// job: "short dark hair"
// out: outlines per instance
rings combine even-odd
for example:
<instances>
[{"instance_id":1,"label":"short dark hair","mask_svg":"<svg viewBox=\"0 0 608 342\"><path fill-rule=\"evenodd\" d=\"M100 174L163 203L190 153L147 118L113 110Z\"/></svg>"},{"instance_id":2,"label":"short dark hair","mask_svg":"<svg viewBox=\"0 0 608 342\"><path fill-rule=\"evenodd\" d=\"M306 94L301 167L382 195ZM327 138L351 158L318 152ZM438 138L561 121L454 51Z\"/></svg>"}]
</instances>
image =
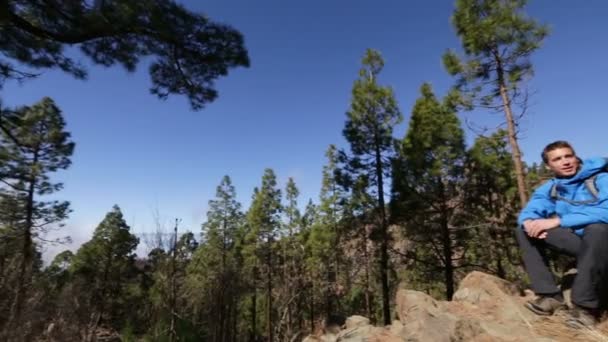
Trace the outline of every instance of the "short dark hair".
<instances>
[{"instance_id":1,"label":"short dark hair","mask_svg":"<svg viewBox=\"0 0 608 342\"><path fill-rule=\"evenodd\" d=\"M568 148L572 151L575 156L576 154L570 142L559 140L551 143L546 146L543 150L541 154L542 159L545 164L549 163L548 162L548 153L554 150L561 148Z\"/></svg>"}]
</instances>

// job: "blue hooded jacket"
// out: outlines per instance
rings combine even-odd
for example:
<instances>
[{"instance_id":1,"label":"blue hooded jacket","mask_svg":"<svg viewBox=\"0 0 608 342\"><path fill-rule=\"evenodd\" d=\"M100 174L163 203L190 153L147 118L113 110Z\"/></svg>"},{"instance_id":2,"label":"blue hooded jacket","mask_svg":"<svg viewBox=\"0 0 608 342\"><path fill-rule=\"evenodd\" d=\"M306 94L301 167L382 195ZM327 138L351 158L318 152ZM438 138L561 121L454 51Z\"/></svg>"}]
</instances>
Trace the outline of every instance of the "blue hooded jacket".
<instances>
[{"instance_id":1,"label":"blue hooded jacket","mask_svg":"<svg viewBox=\"0 0 608 342\"><path fill-rule=\"evenodd\" d=\"M583 161L577 174L569 178L553 178L536 189L526 206L521 212L518 219L518 224L522 227L524 221L528 219L534 219L549 218L556 214L560 219L562 228L569 228L574 230L577 235L583 235L585 226L595 223L608 223L608 172L599 173L606 170L607 160L603 158L594 158ZM565 201L552 199L549 193L556 183L558 196L569 200L580 201L588 201L594 198L585 185L584 180L598 173L595 180L596 187L599 193L598 200L592 203L580 204L569 203Z\"/></svg>"}]
</instances>

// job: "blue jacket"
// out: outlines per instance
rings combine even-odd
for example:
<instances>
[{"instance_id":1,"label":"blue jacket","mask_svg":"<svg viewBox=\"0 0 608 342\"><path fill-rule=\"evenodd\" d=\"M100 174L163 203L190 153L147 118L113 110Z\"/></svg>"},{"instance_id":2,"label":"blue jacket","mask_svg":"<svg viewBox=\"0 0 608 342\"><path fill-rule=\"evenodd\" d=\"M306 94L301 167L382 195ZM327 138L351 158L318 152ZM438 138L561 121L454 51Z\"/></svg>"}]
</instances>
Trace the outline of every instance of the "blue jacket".
<instances>
[{"instance_id":1,"label":"blue jacket","mask_svg":"<svg viewBox=\"0 0 608 342\"><path fill-rule=\"evenodd\" d=\"M521 212L518 219L520 228L525 220L530 219L548 218L556 214L560 218L562 228L571 228L579 235L583 234L585 226L595 223L608 223L608 172L597 173L606 169L607 162L605 158L592 158L584 161L578 173L570 178L559 179L553 178L536 189L527 205ZM572 204L565 201L551 199L550 192L553 186L557 184L558 196L569 200L582 201L594 199L583 182L594 174L598 174L595 180L596 187L599 192L599 199L593 203L581 204Z\"/></svg>"}]
</instances>

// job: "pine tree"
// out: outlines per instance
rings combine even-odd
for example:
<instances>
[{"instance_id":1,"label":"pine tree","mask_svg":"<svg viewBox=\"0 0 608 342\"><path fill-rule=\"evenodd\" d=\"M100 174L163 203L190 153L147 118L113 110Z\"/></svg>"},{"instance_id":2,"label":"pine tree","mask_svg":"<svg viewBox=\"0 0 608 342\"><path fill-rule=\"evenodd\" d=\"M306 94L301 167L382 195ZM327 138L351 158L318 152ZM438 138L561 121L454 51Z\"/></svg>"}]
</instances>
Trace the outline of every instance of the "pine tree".
<instances>
[{"instance_id":1,"label":"pine tree","mask_svg":"<svg viewBox=\"0 0 608 342\"><path fill-rule=\"evenodd\" d=\"M318 266L316 249L317 241L315 229L318 221L318 208L310 198L302 216L302 234L298 237L304 248L304 263L302 271L304 275L304 285L306 289L305 303L301 303L305 307L308 314L309 326L311 333L315 329L315 321L317 314L316 298L317 282L320 278L317 276Z\"/></svg>"},{"instance_id":2,"label":"pine tree","mask_svg":"<svg viewBox=\"0 0 608 342\"><path fill-rule=\"evenodd\" d=\"M374 211L378 203L373 195L368 192L369 186L369 175L361 174L354 179L349 180L350 195L345 203L343 225L350 228L344 235L344 239L348 241L348 246L344 248L349 254L346 263L348 268L353 267L352 273L361 275L356 278L346 280L357 285L351 288L347 285L350 306L352 311L359 312L364 308L364 314L373 321L377 321L379 308L375 300L375 295L379 290L373 281L377 273L373 266L374 256L379 248L371 238L377 226L377 218ZM345 180L339 175L340 183Z\"/></svg>"},{"instance_id":3,"label":"pine tree","mask_svg":"<svg viewBox=\"0 0 608 342\"><path fill-rule=\"evenodd\" d=\"M241 205L236 199L236 192L229 176L224 176L217 188L215 198L209 201L209 208L206 221L202 227L203 234L202 243L193 256L193 262L188 266L186 293L191 310L191 314L195 317L202 317L204 324L203 330L208 331L207 340L217 342L233 341L236 337L234 329L239 300L243 286L239 278L240 272L236 258L235 249L237 242L237 234L243 223L244 216L241 210Z\"/></svg>"},{"instance_id":4,"label":"pine tree","mask_svg":"<svg viewBox=\"0 0 608 342\"><path fill-rule=\"evenodd\" d=\"M301 218L301 215L298 208L298 202L299 190L297 187L293 178L289 177L285 190L285 198L287 203L284 207L284 214L286 217L285 227L286 227L285 231L283 235L290 237L298 233L298 229Z\"/></svg>"},{"instance_id":5,"label":"pine tree","mask_svg":"<svg viewBox=\"0 0 608 342\"><path fill-rule=\"evenodd\" d=\"M389 243L388 224L385 205L385 177L389 174L391 161L394 156L393 146L394 140L392 134L394 127L403 120L391 88L378 84L378 77L384 66L384 62L379 52L368 48L362 61L362 67L359 72L359 78L355 81L352 91L352 97L350 109L347 113L347 119L343 133L350 145L352 156L349 164L351 173L367 175L369 187L368 191L374 194L376 202L376 210L379 220L374 237L378 242L380 247L379 269L382 292L382 303L384 323L388 325L391 321L389 302L390 298L388 278L389 261L388 248Z\"/></svg>"},{"instance_id":6,"label":"pine tree","mask_svg":"<svg viewBox=\"0 0 608 342\"><path fill-rule=\"evenodd\" d=\"M467 258L471 263L487 272L495 274L500 277L514 280L517 275L519 260L517 256L518 248L512 231L518 210L517 185L512 166L512 156L508 149L507 132L503 130L499 130L488 137L478 137L467 154L467 173L465 189L465 200L467 217L467 223L473 236L469 240L467 254Z\"/></svg>"},{"instance_id":7,"label":"pine tree","mask_svg":"<svg viewBox=\"0 0 608 342\"><path fill-rule=\"evenodd\" d=\"M283 235L279 242L280 250L278 257L277 267L281 268L279 283L277 285L277 296L278 298L276 306L278 313L276 327L275 339L280 341L285 340L292 340L297 332L301 330L301 321L300 321L304 292L304 276L302 273L304 260L304 255L303 251L304 247L302 241L299 237L301 233L302 223L302 219L298 204L299 190L293 178L290 177L285 188L285 199L286 203L283 207Z\"/></svg>"},{"instance_id":8,"label":"pine tree","mask_svg":"<svg viewBox=\"0 0 608 342\"><path fill-rule=\"evenodd\" d=\"M518 115L513 111L518 104L522 106L522 116L525 111L527 96L522 84L532 76L533 70L530 58L533 52L537 50L548 33L547 27L538 23L523 12L527 0L457 0L452 22L461 41L465 56L462 61L453 51L448 51L443 57L446 68L450 74L458 78L454 93L469 109L476 105L504 112L517 182L518 193L521 206L526 204L528 197L525 179L525 172L517 137L518 125L517 121Z\"/></svg>"},{"instance_id":9,"label":"pine tree","mask_svg":"<svg viewBox=\"0 0 608 342\"><path fill-rule=\"evenodd\" d=\"M320 193L320 202L318 208L318 220L314 230L323 230L323 232L315 232L315 239L327 239L327 241L315 241L322 246L326 246L330 249L324 251L318 250L316 252L321 259L322 263L318 267L322 268L320 276L324 278L323 286L325 294L324 302L326 315L328 316L340 310L340 306L339 299L336 295L335 291L338 287L340 274L342 249L341 242L341 233L340 225L344 214L345 194L337 178L339 161L337 148L333 145L330 145L325 154L328 163L322 167L322 181Z\"/></svg>"},{"instance_id":10,"label":"pine tree","mask_svg":"<svg viewBox=\"0 0 608 342\"><path fill-rule=\"evenodd\" d=\"M45 270L47 277L55 288L61 289L68 281L70 277L70 273L69 273L73 260L74 256L73 252L69 250L66 250L58 254L57 254L49 266Z\"/></svg>"},{"instance_id":11,"label":"pine tree","mask_svg":"<svg viewBox=\"0 0 608 342\"><path fill-rule=\"evenodd\" d=\"M94 1L80 0L39 1L31 0L19 1L9 0L0 2L0 36L6 37L0 49L3 57L0 61L0 89L7 78L21 80L37 76L36 70L52 68L61 70L78 78L86 78L86 70L64 49L75 46L94 63L105 67L119 64L129 71L134 71L141 60L154 57L149 69L152 83L151 92L163 100L172 94L184 95L188 98L193 109L200 109L218 96L213 83L219 76L225 76L231 68L250 65L242 35L230 26L213 22L206 15L194 13L174 1L166 0L98 0ZM11 63L16 61L18 68Z\"/></svg>"},{"instance_id":12,"label":"pine tree","mask_svg":"<svg viewBox=\"0 0 608 342\"><path fill-rule=\"evenodd\" d=\"M247 214L247 223L249 230L247 236L249 261L253 283L254 295L252 299L252 319L255 323L256 315L256 297L257 277L261 275L265 276L266 318L265 316L266 330L266 337L273 342L273 325L274 321L273 302L274 258L275 242L279 234L281 223L280 215L282 210L281 201L281 191L277 187L276 175L272 169L266 169L262 178L262 184L259 190L255 191L253 200ZM255 325L252 329L255 336Z\"/></svg>"},{"instance_id":13,"label":"pine tree","mask_svg":"<svg viewBox=\"0 0 608 342\"><path fill-rule=\"evenodd\" d=\"M124 305L125 282L133 272L135 256L134 252L139 242L138 238L130 232L130 228L126 223L119 207L115 205L95 229L92 239L81 246L72 260L71 270L75 277L79 278L87 289L81 301L88 304L92 314L87 330L89 338L102 323L106 323L118 330L122 328L130 312L130 308Z\"/></svg>"},{"instance_id":14,"label":"pine tree","mask_svg":"<svg viewBox=\"0 0 608 342\"><path fill-rule=\"evenodd\" d=\"M464 176L465 147L463 130L452 106L446 100L443 104L436 98L429 84L423 84L421 88L421 97L415 102L407 133L402 143L400 160L397 162L393 178L393 218L400 218L405 222L406 236L413 244L415 260L419 261L417 267L421 270L425 268L432 267L428 272L431 276L435 268L443 271L446 298L451 301L455 285L454 277L456 256L455 251L459 246L459 231L453 229L457 224L459 210L462 211L461 188Z\"/></svg>"},{"instance_id":15,"label":"pine tree","mask_svg":"<svg viewBox=\"0 0 608 342\"><path fill-rule=\"evenodd\" d=\"M52 173L69 167L74 144L70 139L70 134L65 131L65 123L60 110L50 98L45 98L31 107L22 107L15 110L2 112L5 130L0 132L0 178L3 184L0 190L0 202L3 207L1 218L3 228L12 240L19 243L19 267L15 271L17 277L10 318L15 324L19 324L24 301L32 279L32 274L37 255L35 239L50 229L55 228L67 217L70 210L68 202L39 200L41 196L53 194L62 188L62 183L53 183L50 178Z\"/></svg>"},{"instance_id":16,"label":"pine tree","mask_svg":"<svg viewBox=\"0 0 608 342\"><path fill-rule=\"evenodd\" d=\"M332 243L335 247L335 251L332 263L334 264L334 272L338 275L340 263L340 241L341 239L339 225L344 215L346 196L337 178L339 163L338 151L334 145L330 145L325 154L327 160L327 164L323 166L322 175L322 184L320 193L319 218L324 225L332 232L333 238Z\"/></svg>"},{"instance_id":17,"label":"pine tree","mask_svg":"<svg viewBox=\"0 0 608 342\"><path fill-rule=\"evenodd\" d=\"M159 247L151 250L145 263L151 267L144 280L143 288L149 304L149 317L146 330L152 339L165 339L171 341L176 341L189 338L200 339L202 334L196 323L191 322L186 314L191 314L196 317L197 323L201 312L198 300L202 294L189 287L192 276L187 271L199 261L196 257L200 251L199 245L195 238L193 233L188 231L180 235L179 224L180 220L176 219L172 232L166 242L160 243L165 248Z\"/></svg>"}]
</instances>

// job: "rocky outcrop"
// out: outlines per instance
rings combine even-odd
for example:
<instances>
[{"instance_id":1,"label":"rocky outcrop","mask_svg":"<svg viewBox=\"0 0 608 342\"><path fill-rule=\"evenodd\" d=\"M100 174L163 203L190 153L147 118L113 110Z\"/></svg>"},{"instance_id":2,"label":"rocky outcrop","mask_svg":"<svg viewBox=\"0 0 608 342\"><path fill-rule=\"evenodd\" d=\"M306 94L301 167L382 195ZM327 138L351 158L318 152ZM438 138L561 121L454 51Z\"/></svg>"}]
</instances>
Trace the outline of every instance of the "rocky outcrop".
<instances>
[{"instance_id":1,"label":"rocky outcrop","mask_svg":"<svg viewBox=\"0 0 608 342\"><path fill-rule=\"evenodd\" d=\"M512 342L523 341L547 342L552 341L608 341L608 322L601 323L595 330L572 330L563 325L563 316L558 314L550 317L539 317L523 307L525 301L533 298L531 291L522 291L513 284L493 276L479 272L472 272L463 279L451 302L436 300L421 292L405 289L398 290L396 297L396 310L399 320L386 327L373 327L367 318L359 316L348 317L341 330L334 333L307 337L304 342L397 342L406 341L410 342L421 341L447 342L466 341L481 342L508 341Z\"/></svg>"}]
</instances>

